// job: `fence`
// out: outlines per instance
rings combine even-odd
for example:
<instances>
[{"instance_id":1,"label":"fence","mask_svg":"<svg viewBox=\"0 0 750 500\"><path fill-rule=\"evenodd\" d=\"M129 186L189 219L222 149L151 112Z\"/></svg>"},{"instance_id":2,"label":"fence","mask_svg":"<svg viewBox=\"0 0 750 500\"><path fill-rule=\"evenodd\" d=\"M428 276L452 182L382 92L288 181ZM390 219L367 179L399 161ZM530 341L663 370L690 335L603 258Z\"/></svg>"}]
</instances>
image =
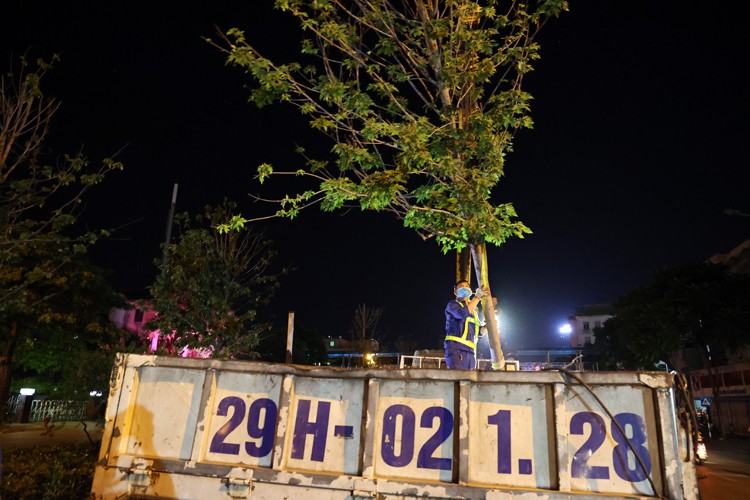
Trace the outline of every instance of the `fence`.
<instances>
[{"instance_id":1,"label":"fence","mask_svg":"<svg viewBox=\"0 0 750 500\"><path fill-rule=\"evenodd\" d=\"M417 356L403 355L400 357L399 368L439 368L437 369L446 368L444 357L434 356ZM487 359L477 359L476 370L491 370L491 360ZM518 361L512 360L506 360L506 364L505 371L518 371L522 368Z\"/></svg>"},{"instance_id":2,"label":"fence","mask_svg":"<svg viewBox=\"0 0 750 500\"><path fill-rule=\"evenodd\" d=\"M6 418L12 419L16 416L21 399L19 395L14 395L9 397L6 408Z\"/></svg>"},{"instance_id":3,"label":"fence","mask_svg":"<svg viewBox=\"0 0 750 500\"><path fill-rule=\"evenodd\" d=\"M50 416L50 420L57 421L75 421L84 419L86 407L86 403L77 401L53 400L32 400L29 422L39 422L44 420L46 416Z\"/></svg>"}]
</instances>

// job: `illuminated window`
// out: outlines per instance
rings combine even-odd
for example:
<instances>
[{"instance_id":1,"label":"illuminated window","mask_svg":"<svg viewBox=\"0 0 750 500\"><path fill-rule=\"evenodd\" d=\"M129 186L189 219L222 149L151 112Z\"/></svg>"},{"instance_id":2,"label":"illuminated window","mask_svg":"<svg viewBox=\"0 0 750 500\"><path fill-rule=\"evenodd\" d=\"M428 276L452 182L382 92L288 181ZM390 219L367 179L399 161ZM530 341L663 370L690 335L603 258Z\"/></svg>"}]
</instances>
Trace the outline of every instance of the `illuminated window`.
<instances>
[{"instance_id":1,"label":"illuminated window","mask_svg":"<svg viewBox=\"0 0 750 500\"><path fill-rule=\"evenodd\" d=\"M335 345L335 341L330 341L329 344L330 347L334 347Z\"/></svg>"}]
</instances>

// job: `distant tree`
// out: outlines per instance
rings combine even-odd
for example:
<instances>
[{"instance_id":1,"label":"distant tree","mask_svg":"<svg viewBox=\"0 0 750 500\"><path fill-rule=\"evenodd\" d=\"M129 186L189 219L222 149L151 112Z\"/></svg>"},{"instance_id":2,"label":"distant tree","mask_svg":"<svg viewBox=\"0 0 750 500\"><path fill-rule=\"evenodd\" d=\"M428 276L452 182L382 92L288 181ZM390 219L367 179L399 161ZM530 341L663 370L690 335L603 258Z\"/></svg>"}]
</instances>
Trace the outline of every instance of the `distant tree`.
<instances>
[{"instance_id":1,"label":"distant tree","mask_svg":"<svg viewBox=\"0 0 750 500\"><path fill-rule=\"evenodd\" d=\"M50 156L45 145L51 121L59 104L44 94L41 84L45 74L52 67L50 63L40 60L33 64L22 57L19 63L0 76L0 405L4 405L9 393L13 360L18 346L32 330L28 325L36 322L39 317L53 313L53 299L68 291L61 277L74 275L78 259L96 239L107 232L79 232L75 227L84 194L113 170L121 169L123 165L106 158L99 167L92 167L82 154ZM64 315L70 310L55 311Z\"/></svg>"},{"instance_id":2,"label":"distant tree","mask_svg":"<svg viewBox=\"0 0 750 500\"><path fill-rule=\"evenodd\" d=\"M405 2L275 0L276 7L297 17L306 35L301 50L305 63L278 64L264 57L237 28L228 31L221 47L228 53L228 62L245 70L255 83L250 99L259 107L280 101L295 105L310 121L311 128L328 136L332 142L333 163L305 156L306 164L292 171L279 171L265 163L257 169L261 183L273 175L301 176L314 183L309 190L277 200L280 206L275 216L294 218L301 209L318 204L327 212L353 205L370 210L390 212L425 239L434 237L444 252L470 248L478 282L489 290L486 244L500 245L512 236L522 237L531 231L517 219L512 203L496 203L495 188L504 173L505 157L511 151L514 132L533 125L529 115L531 96L521 88L523 78L532 68L532 62L539 57L539 46L533 39L545 20L567 9L566 0L542 0L529 3L461 0L412 0ZM496 369L503 365L503 355L493 313L488 324ZM227 227L236 227L248 221L239 217ZM490 295L484 303L485 311L494 307Z\"/></svg>"},{"instance_id":3,"label":"distant tree","mask_svg":"<svg viewBox=\"0 0 750 500\"><path fill-rule=\"evenodd\" d=\"M35 387L38 392L66 399L87 399L92 391L107 394L111 369L116 351L128 350L126 337L108 320L108 313L112 307L122 307L126 298L113 290L106 281L104 272L88 262L84 256L76 256L69 264L63 267L46 287L29 287L25 293L38 297L48 296L32 310L33 314L20 321L17 327L18 341L14 356L13 387L17 389L23 386Z\"/></svg>"},{"instance_id":4,"label":"distant tree","mask_svg":"<svg viewBox=\"0 0 750 500\"><path fill-rule=\"evenodd\" d=\"M408 335L402 335L395 341L394 346L397 353L404 355L413 355L417 348L418 344L414 339L414 338Z\"/></svg>"},{"instance_id":5,"label":"distant tree","mask_svg":"<svg viewBox=\"0 0 750 500\"><path fill-rule=\"evenodd\" d=\"M292 360L293 364L312 365L325 365L328 360L327 350L323 338L319 332L299 326L295 326L292 352L293 356ZM264 361L284 363L286 359L286 330L274 329L267 334L261 336L259 345L257 347L257 358Z\"/></svg>"},{"instance_id":6,"label":"distant tree","mask_svg":"<svg viewBox=\"0 0 750 500\"><path fill-rule=\"evenodd\" d=\"M628 292L615 303L616 315L595 332L595 346L608 367L620 366L631 369L654 369L658 361L669 361L671 366L675 365L673 358L682 348L695 347L701 354L704 366L716 375L716 368L729 354L750 342L750 276L731 273L725 266L706 263L699 263L663 269L654 273L651 283ZM714 383L714 395L718 397L718 384Z\"/></svg>"},{"instance_id":7,"label":"distant tree","mask_svg":"<svg viewBox=\"0 0 750 500\"><path fill-rule=\"evenodd\" d=\"M382 308L377 308L369 307L365 304L359 304L355 310L350 328L352 342L358 352L364 355L370 352L371 340L379 340L378 324L382 315Z\"/></svg>"},{"instance_id":8,"label":"distant tree","mask_svg":"<svg viewBox=\"0 0 750 500\"><path fill-rule=\"evenodd\" d=\"M180 231L179 241L168 246L166 263L156 261L161 271L154 284L150 286L151 306L159 315L147 324L147 328L158 329L165 335L172 335L176 351L186 347L209 353L217 357L245 356L255 348L262 332L269 330L269 324L258 321L258 308L269 302L278 286L278 274L270 274L269 267L275 254L269 241L258 231L219 233L215 227L228 221L236 209L236 204L226 201L218 207L206 207L204 215L199 216L193 221L187 213L175 217Z\"/></svg>"},{"instance_id":9,"label":"distant tree","mask_svg":"<svg viewBox=\"0 0 750 500\"><path fill-rule=\"evenodd\" d=\"M611 359L621 361L625 367L635 369L652 368L657 361L670 359L682 347L699 347L705 354L707 360L709 351L714 359L718 359L750 342L750 276L731 273L725 266L706 263L698 263L658 270L654 273L651 283L631 290L615 303L616 315L595 332L596 347Z\"/></svg>"}]
</instances>

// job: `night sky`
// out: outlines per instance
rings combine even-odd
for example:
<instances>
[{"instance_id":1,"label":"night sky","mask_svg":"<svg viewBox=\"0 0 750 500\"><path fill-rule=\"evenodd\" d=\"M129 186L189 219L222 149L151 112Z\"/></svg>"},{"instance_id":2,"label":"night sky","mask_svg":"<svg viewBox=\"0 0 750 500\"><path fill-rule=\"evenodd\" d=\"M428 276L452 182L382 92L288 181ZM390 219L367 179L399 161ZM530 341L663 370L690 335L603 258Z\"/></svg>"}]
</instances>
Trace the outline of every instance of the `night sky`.
<instances>
[{"instance_id":1,"label":"night sky","mask_svg":"<svg viewBox=\"0 0 750 500\"><path fill-rule=\"evenodd\" d=\"M648 1L571 1L571 12L549 22L540 38L543 56L525 82L533 96L534 130L519 133L496 193L497 201L514 203L520 217L535 233L489 251L491 286L501 302L503 335L512 348L564 346L556 328L583 304L612 302L633 287L646 282L654 268L708 259L714 253L725 253L750 237L750 218L723 215L726 208L750 212L750 179L747 156L750 79L747 72L749 3L745 2ZM239 2L214 1L199 8L182 2L56 2L5 0L0 8L0 47L6 69L11 53L38 56L60 53L63 61L46 77L45 90L62 101L48 144L52 152L83 151L93 160L119 152L126 171L112 175L90 196L82 220L90 227L121 227L111 240L98 244L92 256L99 265L112 270L112 285L132 297L142 297L154 279L174 182L179 184L177 211L196 213L206 204L217 204L225 197L238 202L248 217L266 214L272 208L253 203L246 194L285 190L279 180L267 188L252 180L258 163L268 162L280 167L297 165L294 145L325 151L324 139L307 131L304 121L282 105L259 110L248 103L242 73L225 65L222 54L200 38L214 35L215 26L244 28L251 42L278 62L297 58L295 21L258 0ZM276 314L278 327L286 326L286 311L295 310L297 324L329 336L346 336L357 303L383 308L382 336L410 335L424 348L438 348L443 341L443 306L452 297L455 257L442 254L434 241L423 241L388 214L351 212L322 213L315 208L293 221L275 220L262 223L278 252L278 264L296 266L267 312Z\"/></svg>"}]
</instances>

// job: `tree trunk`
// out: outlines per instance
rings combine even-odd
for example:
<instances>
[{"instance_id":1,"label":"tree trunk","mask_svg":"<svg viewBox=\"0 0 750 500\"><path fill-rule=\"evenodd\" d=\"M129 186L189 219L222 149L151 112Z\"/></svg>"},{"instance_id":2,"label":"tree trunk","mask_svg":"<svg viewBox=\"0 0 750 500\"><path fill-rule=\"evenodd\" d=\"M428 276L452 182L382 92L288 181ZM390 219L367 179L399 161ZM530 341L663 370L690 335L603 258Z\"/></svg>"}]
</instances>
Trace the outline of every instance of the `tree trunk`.
<instances>
[{"instance_id":1,"label":"tree trunk","mask_svg":"<svg viewBox=\"0 0 750 500\"><path fill-rule=\"evenodd\" d=\"M10 392L12 369L12 363L17 337L17 321L12 319L11 323L8 338L5 345L2 356L0 356L0 409L4 412L6 407Z\"/></svg>"},{"instance_id":2,"label":"tree trunk","mask_svg":"<svg viewBox=\"0 0 750 500\"><path fill-rule=\"evenodd\" d=\"M493 369L498 370L503 369L505 362L500 340L500 336L495 314L495 306L488 278L488 269L486 247L486 243L471 243L470 247L477 279L479 285L487 289L488 293L482 300L482 306L485 313L485 317L489 338L492 365Z\"/></svg>"},{"instance_id":3,"label":"tree trunk","mask_svg":"<svg viewBox=\"0 0 750 500\"><path fill-rule=\"evenodd\" d=\"M725 437L725 430L723 426L723 419L721 407L720 395L719 378L718 369L712 360L709 365L709 372L711 376L713 397L713 405L715 409L716 423L719 430L720 437Z\"/></svg>"},{"instance_id":4,"label":"tree trunk","mask_svg":"<svg viewBox=\"0 0 750 500\"><path fill-rule=\"evenodd\" d=\"M465 248L462 250L456 252L456 282L464 280L471 284L471 252L469 248Z\"/></svg>"},{"instance_id":5,"label":"tree trunk","mask_svg":"<svg viewBox=\"0 0 750 500\"><path fill-rule=\"evenodd\" d=\"M714 358L704 342L700 350L704 366L708 371L712 384L712 391L713 397L712 408L708 410L714 409L715 419L715 424L719 431L720 437L724 436L723 420L721 410L719 380L718 368L715 365Z\"/></svg>"}]
</instances>

